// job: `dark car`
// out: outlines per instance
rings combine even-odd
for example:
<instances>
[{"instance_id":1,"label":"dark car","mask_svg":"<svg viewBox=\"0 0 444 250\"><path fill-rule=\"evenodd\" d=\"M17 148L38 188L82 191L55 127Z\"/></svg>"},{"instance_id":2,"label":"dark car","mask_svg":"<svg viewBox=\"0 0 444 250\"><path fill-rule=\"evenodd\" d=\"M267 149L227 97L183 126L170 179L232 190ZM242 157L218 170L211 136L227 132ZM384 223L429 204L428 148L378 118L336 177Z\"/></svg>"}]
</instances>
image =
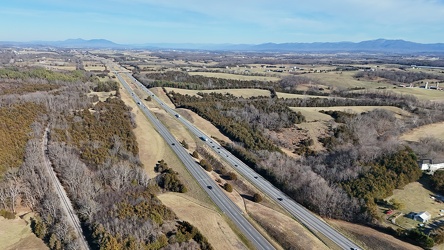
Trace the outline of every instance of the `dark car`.
<instances>
[{"instance_id":1,"label":"dark car","mask_svg":"<svg viewBox=\"0 0 444 250\"><path fill-rule=\"evenodd\" d=\"M172 143L173 147L175 144L176 143Z\"/></svg>"},{"instance_id":2,"label":"dark car","mask_svg":"<svg viewBox=\"0 0 444 250\"><path fill-rule=\"evenodd\" d=\"M209 185L210 186L207 186L208 189L212 189L213 187Z\"/></svg>"},{"instance_id":3,"label":"dark car","mask_svg":"<svg viewBox=\"0 0 444 250\"><path fill-rule=\"evenodd\" d=\"M280 201L284 200L283 199L283 198L278 197L280 198L276 198Z\"/></svg>"}]
</instances>

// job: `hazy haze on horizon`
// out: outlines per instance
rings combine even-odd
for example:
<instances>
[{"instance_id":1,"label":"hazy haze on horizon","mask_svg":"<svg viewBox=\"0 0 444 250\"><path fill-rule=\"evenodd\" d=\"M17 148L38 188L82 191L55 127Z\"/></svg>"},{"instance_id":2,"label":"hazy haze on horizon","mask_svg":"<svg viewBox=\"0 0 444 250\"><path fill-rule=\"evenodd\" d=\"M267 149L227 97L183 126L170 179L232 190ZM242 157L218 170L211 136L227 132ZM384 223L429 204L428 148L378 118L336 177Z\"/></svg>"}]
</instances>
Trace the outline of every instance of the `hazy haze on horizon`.
<instances>
[{"instance_id":1,"label":"hazy haze on horizon","mask_svg":"<svg viewBox=\"0 0 444 250\"><path fill-rule=\"evenodd\" d=\"M74 1L60 0L16 0L3 2L0 11L0 21L2 25L0 36L0 41L33 41L40 40L53 41L74 38L92 39L101 38L124 44L159 43L243 43L256 44L270 42L280 43L291 42L324 42L351 41L355 42L380 38L405 40L426 43L437 43L444 42L444 0L379 0L373 1L341 0L331 1L323 0L303 1L286 0L278 1L249 0L239 1L227 0L223 1L183 0L158 1L150 0L99 0L95 1L79 0Z\"/></svg>"}]
</instances>

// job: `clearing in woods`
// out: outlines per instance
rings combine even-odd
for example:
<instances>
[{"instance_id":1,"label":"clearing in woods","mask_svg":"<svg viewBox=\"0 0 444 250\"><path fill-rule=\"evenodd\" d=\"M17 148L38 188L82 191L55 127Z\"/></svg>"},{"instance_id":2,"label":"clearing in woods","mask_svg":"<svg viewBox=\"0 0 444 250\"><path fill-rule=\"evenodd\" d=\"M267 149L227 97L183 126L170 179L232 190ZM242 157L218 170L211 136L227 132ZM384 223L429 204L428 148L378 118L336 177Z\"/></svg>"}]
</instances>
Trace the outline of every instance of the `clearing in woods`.
<instances>
[{"instance_id":1,"label":"clearing in woods","mask_svg":"<svg viewBox=\"0 0 444 250\"><path fill-rule=\"evenodd\" d=\"M337 106L335 107L290 107L290 109L297 112L301 112L305 117L307 122L318 121L328 121L333 119L331 116L318 112L323 110L326 111L339 111L358 114L376 109L383 109L388 110L393 112L397 115L402 117L403 116L408 116L411 114L399 108L391 106Z\"/></svg>"},{"instance_id":2,"label":"clearing in woods","mask_svg":"<svg viewBox=\"0 0 444 250\"><path fill-rule=\"evenodd\" d=\"M30 214L23 216L23 218L18 218L11 220L6 219L0 216L0 249L10 250L21 249L47 250L48 248L41 239L37 238L32 232L30 226Z\"/></svg>"},{"instance_id":3,"label":"clearing in woods","mask_svg":"<svg viewBox=\"0 0 444 250\"><path fill-rule=\"evenodd\" d=\"M207 77L211 77L224 79L235 80L248 80L267 81L278 81L281 79L277 77L265 76L257 76L243 75L226 73L208 72L190 72L187 74L192 75L199 75Z\"/></svg>"},{"instance_id":4,"label":"clearing in woods","mask_svg":"<svg viewBox=\"0 0 444 250\"><path fill-rule=\"evenodd\" d=\"M438 217L442 217L440 210L444 209L444 205L443 203L431 198L432 197L438 197L438 195L430 190L424 186L423 181L420 182L415 182L407 184L403 189L395 189L392 196L386 198L385 200L395 199L397 201L403 204L403 208L399 211L405 214L412 212L417 212L426 211L431 214L432 220ZM401 216L395 221L399 224L405 227L415 227L420 223L411 219Z\"/></svg>"},{"instance_id":5,"label":"clearing in woods","mask_svg":"<svg viewBox=\"0 0 444 250\"><path fill-rule=\"evenodd\" d=\"M404 140L409 141L413 141L417 142L421 138L426 137L430 137L442 140L444 140L444 122L439 122L441 123L435 123L422 126L421 126L410 131L409 131L401 136L401 139Z\"/></svg>"},{"instance_id":6,"label":"clearing in woods","mask_svg":"<svg viewBox=\"0 0 444 250\"><path fill-rule=\"evenodd\" d=\"M225 94L226 93L232 94L233 95L237 97L242 97L247 98L251 97L264 96L270 97L270 91L261 89L228 89L206 90L188 90L186 89L172 88L167 87L165 88L168 92L173 91L180 94L185 95L187 94L191 96L197 96L197 93L201 92L204 93L212 93L212 92Z\"/></svg>"}]
</instances>

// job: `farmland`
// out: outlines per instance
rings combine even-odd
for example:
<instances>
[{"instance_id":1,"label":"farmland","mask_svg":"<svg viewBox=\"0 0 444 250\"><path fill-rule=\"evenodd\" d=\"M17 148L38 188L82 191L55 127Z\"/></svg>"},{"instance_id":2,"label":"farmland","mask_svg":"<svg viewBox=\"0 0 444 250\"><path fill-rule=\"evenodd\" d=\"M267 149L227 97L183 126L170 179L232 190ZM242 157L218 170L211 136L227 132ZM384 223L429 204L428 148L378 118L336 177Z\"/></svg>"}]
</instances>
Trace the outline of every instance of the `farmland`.
<instances>
[{"instance_id":1,"label":"farmland","mask_svg":"<svg viewBox=\"0 0 444 250\"><path fill-rule=\"evenodd\" d=\"M444 98L443 91L425 88L425 82L437 83L444 74L439 70L417 69L394 63L390 56L370 62L358 57L342 55L332 61L328 55L277 55L247 54L241 56L227 52L222 57L198 52L192 53L177 51L130 51L92 50L84 54L41 53L42 58L36 58L37 53L25 53L14 63L21 67L41 66L64 75L75 69L87 72L89 92L86 97L94 101L91 105L104 105L108 102L115 104L121 99L132 113L126 117L136 124L131 130L137 143L140 166L153 182L162 174L153 169L163 159L176 174L179 181L187 186L187 193L177 193L162 189L159 199L175 213L180 220L186 220L195 225L215 248L237 249L250 247L230 221L221 214L142 113L137 105L121 86L117 90L97 92L92 89L112 86L116 79L113 71L125 67L167 105L199 128L207 135L214 138L288 195L322 217L345 220L364 225L381 215L374 202L382 198L400 200L405 206L404 210L430 209L436 211L437 207L428 207L430 190L414 181L417 167L411 154L437 159L444 154L439 147L429 146L434 151L426 150L424 136L443 141L441 102ZM225 166L223 170L214 170L208 173L216 182L232 184L233 192L227 194L259 229L264 232L278 249L292 247L317 249L324 248L323 238L306 230L271 199L266 197L259 203L253 202L251 197L260 191L241 176L230 181L224 171L236 171L216 155L212 155ZM171 132L178 142L186 142L190 154L202 147L202 142L165 111L125 75L121 74L131 85L135 93L150 110ZM368 240L359 233L358 224L347 224L340 222L338 227L354 236L358 243L370 248L401 246L399 242L385 242L383 233L369 231L374 240ZM88 106L87 110L95 117L100 117L108 109ZM100 148L101 143L97 141L85 147L96 147L103 151L103 155L111 154L113 150ZM400 156L410 160L392 169L387 162L398 162ZM49 84L34 89L51 91L57 96L60 92ZM376 191L369 192L364 188L372 178ZM76 121L90 117L84 113L77 113L72 119ZM412 201L405 198L409 192L420 198ZM29 87L15 89L16 93L28 92ZM80 133L72 137L59 133L61 139L76 138ZM412 81L413 88L401 87ZM402 170L413 174L404 178ZM12 84L4 84L2 89L11 88ZM109 64L103 57L116 63ZM272 227L278 221L280 227ZM391 172L385 176L380 172ZM412 152L405 145L413 147ZM289 230L295 234L286 235ZM125 156L124 152L115 157ZM15 93L8 89L5 93Z\"/></svg>"}]
</instances>

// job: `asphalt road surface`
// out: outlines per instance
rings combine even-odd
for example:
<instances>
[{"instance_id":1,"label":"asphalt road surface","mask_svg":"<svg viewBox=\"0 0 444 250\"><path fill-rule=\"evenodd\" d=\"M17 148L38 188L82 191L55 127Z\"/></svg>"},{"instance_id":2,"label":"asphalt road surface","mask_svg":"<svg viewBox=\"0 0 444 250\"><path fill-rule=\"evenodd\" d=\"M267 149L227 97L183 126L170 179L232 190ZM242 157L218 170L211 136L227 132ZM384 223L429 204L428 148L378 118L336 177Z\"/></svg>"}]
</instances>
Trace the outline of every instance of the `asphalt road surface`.
<instances>
[{"instance_id":1,"label":"asphalt road surface","mask_svg":"<svg viewBox=\"0 0 444 250\"><path fill-rule=\"evenodd\" d=\"M117 77L122 84L142 111L150 120L158 132L170 146L204 190L208 193L209 196L220 209L224 213L229 217L257 249L275 249L248 221L243 215L243 212L228 198L215 181L212 180L201 166L197 164L193 157L187 152L169 131L148 109L143 103L141 99L136 95L124 79L116 72ZM152 98L156 98L153 93L149 92Z\"/></svg>"},{"instance_id":2,"label":"asphalt road surface","mask_svg":"<svg viewBox=\"0 0 444 250\"><path fill-rule=\"evenodd\" d=\"M233 155L201 131L196 127L181 116L175 116L179 114L169 107L158 97L134 78L131 74L126 73L128 77L150 95L152 99L160 104L167 112L176 117L181 122L194 134L201 139L205 138L204 142L213 150L221 156L239 172L259 189L273 199L274 199L284 208L311 231L317 234L322 234L343 249L360 249L360 247L330 226L324 221L307 209L289 197Z\"/></svg>"}]
</instances>

